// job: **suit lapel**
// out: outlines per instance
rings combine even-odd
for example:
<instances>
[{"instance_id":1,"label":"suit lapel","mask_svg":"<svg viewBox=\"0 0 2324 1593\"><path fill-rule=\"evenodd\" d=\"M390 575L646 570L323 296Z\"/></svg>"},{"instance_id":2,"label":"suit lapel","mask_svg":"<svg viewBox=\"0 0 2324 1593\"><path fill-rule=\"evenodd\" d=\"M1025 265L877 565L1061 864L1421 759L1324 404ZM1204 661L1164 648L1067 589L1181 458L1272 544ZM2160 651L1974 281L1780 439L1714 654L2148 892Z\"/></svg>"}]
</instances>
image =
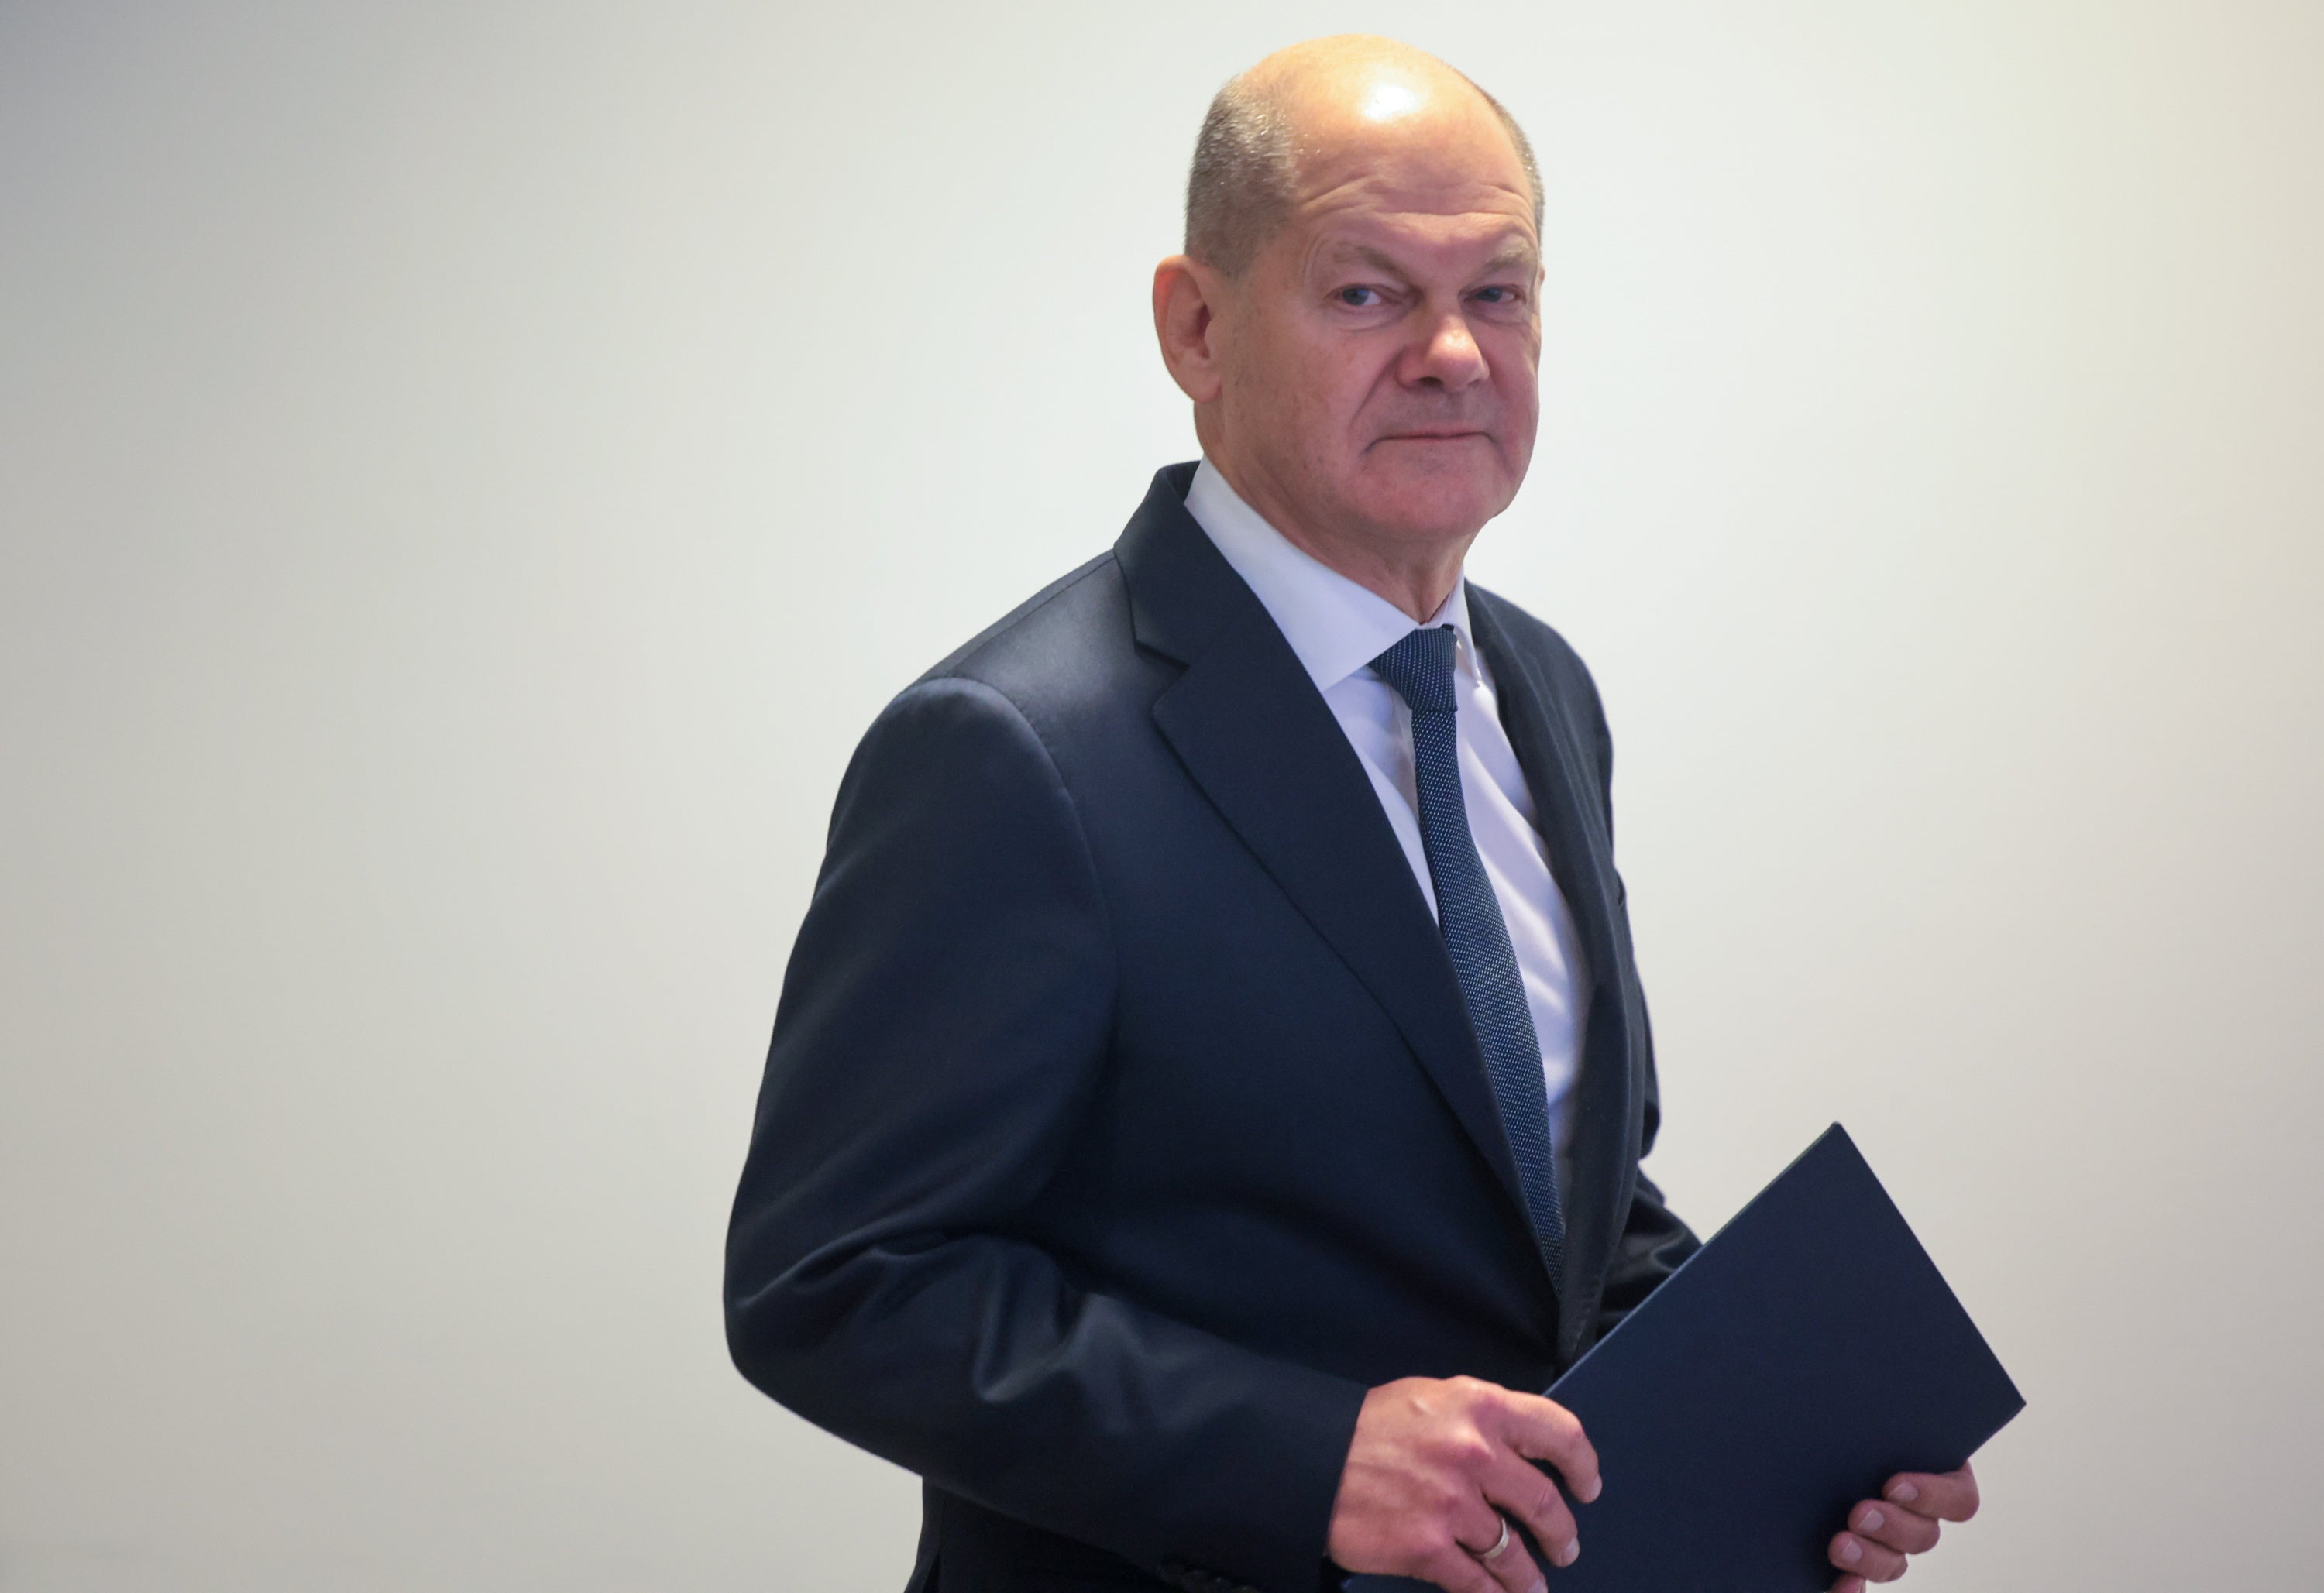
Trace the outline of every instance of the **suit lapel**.
<instances>
[{"instance_id":1,"label":"suit lapel","mask_svg":"<svg viewBox=\"0 0 2324 1593\"><path fill-rule=\"evenodd\" d=\"M1448 954L1405 855L1343 732L1268 612L1183 509L1190 465L1165 470L1116 548L1131 593L1133 622L1140 643L1183 661L1185 671L1156 699L1152 716L1185 768L1280 888L1387 1012L1498 1179L1523 1221L1523 1197Z\"/></svg>"},{"instance_id":2,"label":"suit lapel","mask_svg":"<svg viewBox=\"0 0 2324 1593\"><path fill-rule=\"evenodd\" d=\"M1554 878L1575 920L1589 962L1592 990L1574 1103L1565 1288L1561 1291L1559 1342L1562 1360L1577 1355L1595 1315L1604 1275L1628 1202L1641 1100L1629 1065L1633 1021L1627 998L1625 944L1619 935L1609 827L1600 786L1583 751L1585 728L1573 723L1540 665L1512 644L1496 596L1471 586L1471 622L1494 681L1503 723L1527 781Z\"/></svg>"}]
</instances>

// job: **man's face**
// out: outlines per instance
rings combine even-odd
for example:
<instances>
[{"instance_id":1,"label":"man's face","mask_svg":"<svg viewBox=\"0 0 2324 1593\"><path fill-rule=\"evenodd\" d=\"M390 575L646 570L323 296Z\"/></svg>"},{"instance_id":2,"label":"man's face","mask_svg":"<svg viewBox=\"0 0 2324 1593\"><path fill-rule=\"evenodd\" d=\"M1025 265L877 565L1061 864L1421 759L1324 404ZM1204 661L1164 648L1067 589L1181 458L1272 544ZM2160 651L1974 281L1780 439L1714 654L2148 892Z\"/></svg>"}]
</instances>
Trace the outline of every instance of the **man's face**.
<instances>
[{"instance_id":1,"label":"man's face","mask_svg":"<svg viewBox=\"0 0 2324 1593\"><path fill-rule=\"evenodd\" d=\"M1231 456L1234 474L1275 514L1389 546L1463 540L1510 502L1528 465L1537 419L1540 259L1532 195L1517 154L1487 108L1474 103L1415 107L1385 91L1314 131L1289 220L1226 293L1218 330L1222 387L1208 446Z\"/></svg>"}]
</instances>

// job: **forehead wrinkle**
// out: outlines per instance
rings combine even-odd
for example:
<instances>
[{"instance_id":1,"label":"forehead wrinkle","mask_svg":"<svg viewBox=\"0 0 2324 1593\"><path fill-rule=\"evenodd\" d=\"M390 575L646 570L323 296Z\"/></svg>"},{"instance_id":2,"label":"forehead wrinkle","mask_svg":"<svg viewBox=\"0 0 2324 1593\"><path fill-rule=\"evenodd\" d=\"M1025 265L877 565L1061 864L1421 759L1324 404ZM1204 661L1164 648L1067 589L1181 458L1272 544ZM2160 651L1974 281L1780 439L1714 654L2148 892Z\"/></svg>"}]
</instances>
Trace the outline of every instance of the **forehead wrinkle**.
<instances>
[{"instance_id":1,"label":"forehead wrinkle","mask_svg":"<svg viewBox=\"0 0 2324 1593\"><path fill-rule=\"evenodd\" d=\"M1405 268L1387 253L1372 246L1350 243L1343 240L1322 244L1319 251L1326 262L1335 264L1344 261L1351 262L1400 278L1406 274Z\"/></svg>"},{"instance_id":2,"label":"forehead wrinkle","mask_svg":"<svg viewBox=\"0 0 2324 1593\"><path fill-rule=\"evenodd\" d=\"M1312 240L1306 252L1306 264L1311 268L1317 264L1335 265L1342 262L1353 262L1407 281L1414 274L1406 263L1381 248L1345 237L1335 237L1321 232ZM1477 271L1480 275L1514 267L1539 268L1539 246L1512 221L1508 229L1518 235L1505 238ZM1445 246L1440 243L1427 242L1417 244L1423 252L1433 253Z\"/></svg>"},{"instance_id":3,"label":"forehead wrinkle","mask_svg":"<svg viewBox=\"0 0 2324 1593\"><path fill-rule=\"evenodd\" d=\"M1529 195L1493 178L1469 175L1458 181L1433 180L1429 176L1375 170L1360 170L1293 195L1294 210L1325 214L1349 206L1373 203L1387 211L1443 216L1502 212L1492 201L1504 201L1509 216L1533 217ZM1416 203L1424 197L1437 199L1436 203Z\"/></svg>"}]
</instances>

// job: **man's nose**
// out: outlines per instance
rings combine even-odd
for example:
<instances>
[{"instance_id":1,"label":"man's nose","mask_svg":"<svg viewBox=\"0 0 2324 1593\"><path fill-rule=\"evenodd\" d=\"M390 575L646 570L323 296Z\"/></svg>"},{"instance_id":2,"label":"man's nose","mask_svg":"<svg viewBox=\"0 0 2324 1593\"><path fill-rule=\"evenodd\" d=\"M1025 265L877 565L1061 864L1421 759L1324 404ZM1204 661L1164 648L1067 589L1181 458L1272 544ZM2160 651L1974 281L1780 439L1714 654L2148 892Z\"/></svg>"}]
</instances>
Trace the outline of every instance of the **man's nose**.
<instances>
[{"instance_id":1,"label":"man's nose","mask_svg":"<svg viewBox=\"0 0 2324 1593\"><path fill-rule=\"evenodd\" d=\"M1432 385L1455 391L1486 379L1488 364L1462 314L1449 309L1430 318L1406 352L1402 376L1407 385Z\"/></svg>"}]
</instances>

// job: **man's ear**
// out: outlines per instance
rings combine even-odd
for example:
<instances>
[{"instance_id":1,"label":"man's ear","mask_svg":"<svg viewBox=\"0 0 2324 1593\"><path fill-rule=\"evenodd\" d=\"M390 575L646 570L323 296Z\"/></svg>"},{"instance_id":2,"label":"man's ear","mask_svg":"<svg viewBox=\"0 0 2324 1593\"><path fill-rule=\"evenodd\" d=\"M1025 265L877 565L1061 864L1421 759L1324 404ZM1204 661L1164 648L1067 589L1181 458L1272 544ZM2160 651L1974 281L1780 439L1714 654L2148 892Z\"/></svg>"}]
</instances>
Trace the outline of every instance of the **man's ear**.
<instances>
[{"instance_id":1,"label":"man's ear","mask_svg":"<svg viewBox=\"0 0 2324 1593\"><path fill-rule=\"evenodd\" d=\"M1185 255L1175 255L1161 262L1155 270L1152 296L1156 331L1165 363L1176 383L1197 406L1214 402L1224 385L1216 340L1216 310L1223 287L1222 280L1211 269Z\"/></svg>"}]
</instances>

